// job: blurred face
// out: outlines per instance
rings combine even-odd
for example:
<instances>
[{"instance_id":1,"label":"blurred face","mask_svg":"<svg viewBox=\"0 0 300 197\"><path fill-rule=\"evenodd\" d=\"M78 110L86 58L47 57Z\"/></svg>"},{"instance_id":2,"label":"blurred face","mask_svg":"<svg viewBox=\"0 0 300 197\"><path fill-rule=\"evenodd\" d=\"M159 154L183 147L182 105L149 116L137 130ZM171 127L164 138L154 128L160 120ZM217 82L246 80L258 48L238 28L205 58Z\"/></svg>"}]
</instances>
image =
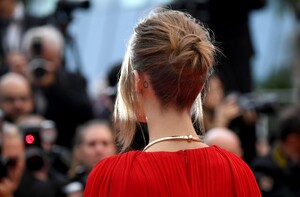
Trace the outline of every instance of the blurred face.
<instances>
[{"instance_id":1,"label":"blurred face","mask_svg":"<svg viewBox=\"0 0 300 197\"><path fill-rule=\"evenodd\" d=\"M60 56L59 49L52 44L51 41L46 39L46 40L43 41L43 48L42 57L48 61L49 63L48 67L49 71L54 72L58 70L60 65Z\"/></svg>"},{"instance_id":2,"label":"blurred face","mask_svg":"<svg viewBox=\"0 0 300 197\"><path fill-rule=\"evenodd\" d=\"M293 160L299 163L300 163L300 135L293 133L291 133L283 143L284 144L286 148L285 151L288 156L289 157Z\"/></svg>"},{"instance_id":3,"label":"blurred face","mask_svg":"<svg viewBox=\"0 0 300 197\"><path fill-rule=\"evenodd\" d=\"M21 164L24 159L24 147L22 139L17 137L5 137L3 145L3 153L1 154L7 158L14 158L21 162Z\"/></svg>"},{"instance_id":4,"label":"blurred face","mask_svg":"<svg viewBox=\"0 0 300 197\"><path fill-rule=\"evenodd\" d=\"M13 164L9 170L10 170L10 174L13 181L16 186L17 186L19 182L24 168L25 162L25 151L23 141L20 137L13 136L15 137L4 137L3 141L2 154L5 158L10 159L12 159L17 162Z\"/></svg>"},{"instance_id":5,"label":"blurred face","mask_svg":"<svg viewBox=\"0 0 300 197\"><path fill-rule=\"evenodd\" d=\"M14 11L16 4L15 0L0 0L0 18L7 18L11 17Z\"/></svg>"},{"instance_id":6,"label":"blurred face","mask_svg":"<svg viewBox=\"0 0 300 197\"><path fill-rule=\"evenodd\" d=\"M41 57L44 61L44 69L46 70L46 74L45 74L41 77L35 77L31 70L28 70L29 74L31 80L35 85L43 87L47 87L54 83L55 82L56 74L60 68L61 62L60 50L55 46L51 43L51 40L43 39L42 44L42 52ZM34 57L34 54L31 54L29 58L30 59ZM28 68L31 69L31 61Z\"/></svg>"},{"instance_id":7,"label":"blurred face","mask_svg":"<svg viewBox=\"0 0 300 197\"><path fill-rule=\"evenodd\" d=\"M6 117L12 121L14 121L20 117L24 115L29 114L33 109L33 103L31 95L31 91L29 85L24 83L19 82L15 81L17 82L12 82L4 84L0 87L0 106L4 112Z\"/></svg>"},{"instance_id":8,"label":"blurred face","mask_svg":"<svg viewBox=\"0 0 300 197\"><path fill-rule=\"evenodd\" d=\"M20 74L26 77L27 75L27 71L28 67L27 63L28 63L26 58L24 54L20 53L9 53L7 57L7 62L9 66L10 71L13 72Z\"/></svg>"},{"instance_id":9,"label":"blurred face","mask_svg":"<svg viewBox=\"0 0 300 197\"><path fill-rule=\"evenodd\" d=\"M82 145L80 146L80 150L79 150L81 158L83 162L86 167L91 168L101 160L116 154L116 146L115 146L113 138L112 133L109 128L103 125L95 125L87 128L84 133Z\"/></svg>"},{"instance_id":10,"label":"blurred face","mask_svg":"<svg viewBox=\"0 0 300 197\"><path fill-rule=\"evenodd\" d=\"M208 89L204 100L204 104L207 108L212 109L213 109L218 105L219 105L224 97L224 92L223 88L222 83L218 77L212 77L208 82Z\"/></svg>"}]
</instances>

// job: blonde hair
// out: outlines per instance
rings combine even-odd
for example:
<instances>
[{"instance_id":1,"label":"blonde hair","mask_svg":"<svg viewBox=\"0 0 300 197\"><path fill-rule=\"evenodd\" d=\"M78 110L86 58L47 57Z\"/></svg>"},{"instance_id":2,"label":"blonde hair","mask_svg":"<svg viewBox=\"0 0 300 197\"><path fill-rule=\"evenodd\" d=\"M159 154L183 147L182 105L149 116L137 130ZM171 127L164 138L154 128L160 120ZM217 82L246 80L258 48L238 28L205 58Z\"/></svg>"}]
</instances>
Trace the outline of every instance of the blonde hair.
<instances>
[{"instance_id":1,"label":"blonde hair","mask_svg":"<svg viewBox=\"0 0 300 197\"><path fill-rule=\"evenodd\" d=\"M161 103L163 107L174 106L179 110L182 110L193 107L192 113L195 121L202 125L202 114L201 91L206 80L208 72L213 65L216 48L212 43L208 29L207 29L187 13L166 9L160 8L154 10L145 18L140 21L135 28L135 31L131 38L123 61L115 106L114 117L114 125L117 132L118 142L121 147L122 152L126 151L131 144L135 134L136 126L138 122L135 110L135 102L136 104L132 72L136 70L149 76L149 81Z\"/></svg>"}]
</instances>

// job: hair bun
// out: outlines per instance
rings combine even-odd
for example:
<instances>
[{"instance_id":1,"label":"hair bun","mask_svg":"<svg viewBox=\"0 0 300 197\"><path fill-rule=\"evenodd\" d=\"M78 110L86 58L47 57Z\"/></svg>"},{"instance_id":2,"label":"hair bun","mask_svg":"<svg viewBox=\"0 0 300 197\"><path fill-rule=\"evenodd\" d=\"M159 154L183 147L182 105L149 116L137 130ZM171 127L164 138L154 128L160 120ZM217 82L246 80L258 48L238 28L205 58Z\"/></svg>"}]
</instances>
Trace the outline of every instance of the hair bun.
<instances>
[{"instance_id":1,"label":"hair bun","mask_svg":"<svg viewBox=\"0 0 300 197\"><path fill-rule=\"evenodd\" d=\"M208 41L206 37L201 38L201 37L195 34L189 34L180 38L176 37L170 37L171 45L171 52L169 57L169 61L175 68L175 70L182 70L183 66L187 66L189 65L183 65L183 61L185 64L188 62L190 65L187 69L189 68L192 73L194 69L199 70L207 69L213 65L214 54L213 53L214 46Z\"/></svg>"}]
</instances>

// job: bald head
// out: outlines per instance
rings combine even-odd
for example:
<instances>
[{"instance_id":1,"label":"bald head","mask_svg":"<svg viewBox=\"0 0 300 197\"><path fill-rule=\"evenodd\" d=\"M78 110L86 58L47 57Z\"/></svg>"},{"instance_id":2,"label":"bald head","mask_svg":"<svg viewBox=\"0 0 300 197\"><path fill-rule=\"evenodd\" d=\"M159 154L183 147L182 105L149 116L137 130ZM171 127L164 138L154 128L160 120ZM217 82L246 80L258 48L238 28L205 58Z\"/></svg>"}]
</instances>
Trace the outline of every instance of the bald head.
<instances>
[{"instance_id":1,"label":"bald head","mask_svg":"<svg viewBox=\"0 0 300 197\"><path fill-rule=\"evenodd\" d=\"M24 115L31 113L33 109L33 105L31 89L30 85L26 78L19 74L15 73L8 73L4 75L3 75L0 80L0 106L4 113L5 113L5 117L9 120L13 122L18 118Z\"/></svg>"},{"instance_id":2,"label":"bald head","mask_svg":"<svg viewBox=\"0 0 300 197\"><path fill-rule=\"evenodd\" d=\"M1 77L0 81L0 85L2 86L8 84L20 84L24 86L24 85L29 87L29 83L26 78L25 78L21 75L16 73L10 72L6 74Z\"/></svg>"},{"instance_id":3,"label":"bald head","mask_svg":"<svg viewBox=\"0 0 300 197\"><path fill-rule=\"evenodd\" d=\"M232 131L226 128L214 128L209 130L208 130L204 138L205 143L209 145L216 145L229 151L239 156L240 157L242 157L243 153L241 146L239 137Z\"/></svg>"}]
</instances>

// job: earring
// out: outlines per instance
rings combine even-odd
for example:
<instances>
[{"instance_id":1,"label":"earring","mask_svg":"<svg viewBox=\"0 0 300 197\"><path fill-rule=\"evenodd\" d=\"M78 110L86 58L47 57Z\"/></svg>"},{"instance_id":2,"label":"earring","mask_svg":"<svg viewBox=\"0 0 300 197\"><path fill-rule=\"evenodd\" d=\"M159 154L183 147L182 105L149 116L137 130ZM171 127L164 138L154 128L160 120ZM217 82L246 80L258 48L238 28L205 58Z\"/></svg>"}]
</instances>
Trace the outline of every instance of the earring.
<instances>
[{"instance_id":1,"label":"earring","mask_svg":"<svg viewBox=\"0 0 300 197\"><path fill-rule=\"evenodd\" d=\"M144 81L143 86L144 88L148 88L149 86L148 82L146 81Z\"/></svg>"}]
</instances>

